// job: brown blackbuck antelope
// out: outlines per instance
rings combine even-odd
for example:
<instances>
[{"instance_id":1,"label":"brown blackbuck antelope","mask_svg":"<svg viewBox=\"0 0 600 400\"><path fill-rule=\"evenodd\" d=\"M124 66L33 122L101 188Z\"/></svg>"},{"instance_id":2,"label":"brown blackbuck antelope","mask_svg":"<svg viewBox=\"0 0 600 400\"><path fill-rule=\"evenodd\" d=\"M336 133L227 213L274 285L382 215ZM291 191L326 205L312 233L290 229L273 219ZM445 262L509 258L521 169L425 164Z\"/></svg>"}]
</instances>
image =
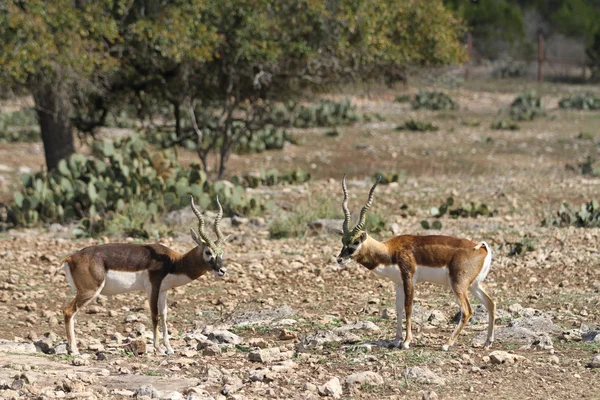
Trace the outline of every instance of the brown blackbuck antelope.
<instances>
[{"instance_id":1,"label":"brown blackbuck antelope","mask_svg":"<svg viewBox=\"0 0 600 400\"><path fill-rule=\"evenodd\" d=\"M222 246L225 239L219 227L223 212L217 196L219 210L214 222L214 230L217 237L216 242L212 241L204 230L204 221L191 196L191 207L199 222L199 233L190 228L191 236L197 246L183 255L160 244L143 245L137 244L108 244L87 247L65 258L61 267L65 270L67 281L77 296L63 308L68 344L72 355L79 354L74 331L74 320L77 312L95 299L101 294L112 295L141 290L147 293L149 301L153 326L154 346L161 353L158 336L158 316L162 318L163 341L167 354L173 354L173 350L169 342L167 327L167 309L166 296L169 289L189 283L210 271L220 277L224 275Z\"/></svg>"},{"instance_id":2,"label":"brown blackbuck antelope","mask_svg":"<svg viewBox=\"0 0 600 400\"><path fill-rule=\"evenodd\" d=\"M408 349L412 340L411 319L415 283L423 281L448 286L457 298L461 311L461 320L442 349L446 351L452 346L463 328L472 316L472 311L468 296L469 292L481 301L489 314L487 339L483 347L490 348L494 339L495 303L481 286L490 270L492 255L489 245L483 241L477 244L469 240L440 235L428 236L402 235L380 242L369 236L365 230L366 214L373 202L374 192L379 180L370 189L367 202L361 211L358 223L352 230L349 229L350 217L348 206L348 194L344 175L342 182L343 198L342 208L344 213L343 231L338 231L342 236L342 249L337 259L339 264L344 264L352 259L381 277L389 279L395 284L397 319L396 335L392 344L397 347L402 340L402 326L403 314L406 319L406 336L402 344L403 349Z\"/></svg>"}]
</instances>

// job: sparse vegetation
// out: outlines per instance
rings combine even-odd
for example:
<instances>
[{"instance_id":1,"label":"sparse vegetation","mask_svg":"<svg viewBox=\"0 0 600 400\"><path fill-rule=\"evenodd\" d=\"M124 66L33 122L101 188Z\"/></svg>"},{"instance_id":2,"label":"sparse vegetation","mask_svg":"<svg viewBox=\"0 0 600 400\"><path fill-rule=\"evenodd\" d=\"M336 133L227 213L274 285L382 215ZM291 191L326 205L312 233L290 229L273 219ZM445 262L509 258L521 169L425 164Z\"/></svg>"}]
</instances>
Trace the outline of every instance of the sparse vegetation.
<instances>
[{"instance_id":1,"label":"sparse vegetation","mask_svg":"<svg viewBox=\"0 0 600 400\"><path fill-rule=\"evenodd\" d=\"M276 169L262 170L260 172L252 174L247 174L242 177L238 177L236 176L231 179L234 184L240 184L244 186L254 188L260 185L269 186L273 186L281 183L294 184L299 184L304 183L310 180L310 173L308 173L299 168L293 169L295 170L281 171Z\"/></svg>"},{"instance_id":2,"label":"sparse vegetation","mask_svg":"<svg viewBox=\"0 0 600 400\"><path fill-rule=\"evenodd\" d=\"M331 219L340 217L340 204L330 197L320 197L318 198L312 197L307 201L298 203L292 211L281 211L279 215L272 220L269 226L269 233L271 238L277 239L295 237L302 237L306 235L309 229L308 224L313 221L319 219Z\"/></svg>"},{"instance_id":3,"label":"sparse vegetation","mask_svg":"<svg viewBox=\"0 0 600 400\"><path fill-rule=\"evenodd\" d=\"M510 118L516 121L530 121L542 116L546 115L541 97L533 90L531 91L519 94L511 104L509 110Z\"/></svg>"},{"instance_id":4,"label":"sparse vegetation","mask_svg":"<svg viewBox=\"0 0 600 400\"><path fill-rule=\"evenodd\" d=\"M596 162L597 161L593 156L589 155L583 161L579 162L574 166L571 164L566 164L566 169L580 173L582 175L584 175L596 177L600 176L600 165L597 165Z\"/></svg>"},{"instance_id":5,"label":"sparse vegetation","mask_svg":"<svg viewBox=\"0 0 600 400\"><path fill-rule=\"evenodd\" d=\"M580 93L575 95L563 97L559 102L559 107L565 109L593 110L600 110L600 97L592 93Z\"/></svg>"},{"instance_id":6,"label":"sparse vegetation","mask_svg":"<svg viewBox=\"0 0 600 400\"><path fill-rule=\"evenodd\" d=\"M421 108L432 110L454 110L458 109L458 105L456 101L451 97L445 93L441 92L430 91L419 91L411 103L414 109L423 109Z\"/></svg>"},{"instance_id":7,"label":"sparse vegetation","mask_svg":"<svg viewBox=\"0 0 600 400\"><path fill-rule=\"evenodd\" d=\"M426 131L435 131L439 130L439 127L431 123L427 122L418 121L411 119L395 127L396 131L406 130L423 132Z\"/></svg>"},{"instance_id":8,"label":"sparse vegetation","mask_svg":"<svg viewBox=\"0 0 600 400\"><path fill-rule=\"evenodd\" d=\"M537 240L529 236L525 236L514 242L506 242L506 246L508 247L508 256L521 256L528 252L534 251L537 245Z\"/></svg>"},{"instance_id":9,"label":"sparse vegetation","mask_svg":"<svg viewBox=\"0 0 600 400\"><path fill-rule=\"evenodd\" d=\"M377 172L373 177L374 180L380 179L379 184L384 185L389 184L393 182L401 182L405 179L406 175L406 170L401 170L398 172Z\"/></svg>"},{"instance_id":10,"label":"sparse vegetation","mask_svg":"<svg viewBox=\"0 0 600 400\"><path fill-rule=\"evenodd\" d=\"M520 129L520 125L514 121L510 121L502 119L502 120L496 122L491 124L489 128L496 130L518 130Z\"/></svg>"},{"instance_id":11,"label":"sparse vegetation","mask_svg":"<svg viewBox=\"0 0 600 400\"><path fill-rule=\"evenodd\" d=\"M572 208L566 203L561 204L560 208L551 216L542 221L542 226L554 226L563 227L570 226L590 228L600 227L600 203L596 200L592 200L578 207L574 207Z\"/></svg>"},{"instance_id":12,"label":"sparse vegetation","mask_svg":"<svg viewBox=\"0 0 600 400\"><path fill-rule=\"evenodd\" d=\"M502 62L499 66L494 69L493 74L495 77L502 78L517 78L525 76L527 72L527 67L524 62L510 59Z\"/></svg>"},{"instance_id":13,"label":"sparse vegetation","mask_svg":"<svg viewBox=\"0 0 600 400\"><path fill-rule=\"evenodd\" d=\"M41 140L36 114L34 108L23 108L22 110L0 114L0 143L23 142L35 142Z\"/></svg>"}]
</instances>

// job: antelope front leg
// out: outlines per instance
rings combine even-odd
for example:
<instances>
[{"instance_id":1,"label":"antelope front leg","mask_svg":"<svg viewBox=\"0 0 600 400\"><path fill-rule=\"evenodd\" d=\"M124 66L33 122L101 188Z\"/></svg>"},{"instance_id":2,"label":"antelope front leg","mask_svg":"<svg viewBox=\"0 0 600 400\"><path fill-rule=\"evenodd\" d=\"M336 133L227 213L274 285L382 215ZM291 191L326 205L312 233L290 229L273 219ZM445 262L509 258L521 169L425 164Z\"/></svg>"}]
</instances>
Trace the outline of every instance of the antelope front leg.
<instances>
[{"instance_id":1,"label":"antelope front leg","mask_svg":"<svg viewBox=\"0 0 600 400\"><path fill-rule=\"evenodd\" d=\"M396 334L395 338L392 343L392 347L398 347L403 338L402 329L403 320L404 314L404 288L399 284L395 284L395 294L396 298L395 302L397 317Z\"/></svg>"},{"instance_id":2,"label":"antelope front leg","mask_svg":"<svg viewBox=\"0 0 600 400\"><path fill-rule=\"evenodd\" d=\"M159 343L158 326L158 310L159 294L158 290L153 289L149 296L149 302L150 306L152 323L153 327L153 344L157 352L158 353L162 353Z\"/></svg>"},{"instance_id":3,"label":"antelope front leg","mask_svg":"<svg viewBox=\"0 0 600 400\"><path fill-rule=\"evenodd\" d=\"M171 346L169 342L169 338L167 326L167 301L166 303L167 291L161 292L158 298L158 310L162 321L163 339L164 346L165 346L169 355L174 354L174 351Z\"/></svg>"},{"instance_id":4,"label":"antelope front leg","mask_svg":"<svg viewBox=\"0 0 600 400\"><path fill-rule=\"evenodd\" d=\"M402 349L409 349L412 338L412 329L411 322L412 310L414 294L414 289L412 277L408 274L403 274L402 279L403 277L404 301L404 307L406 322L406 337L402 345Z\"/></svg>"}]
</instances>

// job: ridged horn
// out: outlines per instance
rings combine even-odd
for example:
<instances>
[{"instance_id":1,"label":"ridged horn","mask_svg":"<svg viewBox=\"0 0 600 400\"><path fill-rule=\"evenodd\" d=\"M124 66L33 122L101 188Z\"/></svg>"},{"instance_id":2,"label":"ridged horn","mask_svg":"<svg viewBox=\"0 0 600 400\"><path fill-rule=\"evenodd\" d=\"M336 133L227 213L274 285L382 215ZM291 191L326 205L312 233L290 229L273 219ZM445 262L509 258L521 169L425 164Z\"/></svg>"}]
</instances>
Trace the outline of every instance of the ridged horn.
<instances>
[{"instance_id":1,"label":"ridged horn","mask_svg":"<svg viewBox=\"0 0 600 400\"><path fill-rule=\"evenodd\" d=\"M365 225L366 221L366 214L373 202L374 194L375 189L381 180L381 175L377 179L377 180L370 190L367 203L362 207L360 214L359 222L353 230L354 233L364 230Z\"/></svg>"},{"instance_id":2,"label":"ridged horn","mask_svg":"<svg viewBox=\"0 0 600 400\"><path fill-rule=\"evenodd\" d=\"M345 173L342 182L342 186L344 198L343 200L342 207L344 215L343 230L344 233L347 233L349 230L349 225L351 216L348 207L348 192L346 186L346 176Z\"/></svg>"},{"instance_id":3,"label":"ridged horn","mask_svg":"<svg viewBox=\"0 0 600 400\"><path fill-rule=\"evenodd\" d=\"M204 230L205 223L201 213L200 212L195 205L193 196L190 195L191 203L191 207L199 222L198 228L199 230L198 234L204 241L208 246L214 250L216 248L215 244L208 236Z\"/></svg>"},{"instance_id":4,"label":"ridged horn","mask_svg":"<svg viewBox=\"0 0 600 400\"><path fill-rule=\"evenodd\" d=\"M214 221L214 229L215 233L217 236L217 240L215 244L217 246L218 246L222 245L225 240L225 238L221 230L220 229L220 224L223 214L223 209L218 197L217 195L216 200L218 207L218 213Z\"/></svg>"}]
</instances>

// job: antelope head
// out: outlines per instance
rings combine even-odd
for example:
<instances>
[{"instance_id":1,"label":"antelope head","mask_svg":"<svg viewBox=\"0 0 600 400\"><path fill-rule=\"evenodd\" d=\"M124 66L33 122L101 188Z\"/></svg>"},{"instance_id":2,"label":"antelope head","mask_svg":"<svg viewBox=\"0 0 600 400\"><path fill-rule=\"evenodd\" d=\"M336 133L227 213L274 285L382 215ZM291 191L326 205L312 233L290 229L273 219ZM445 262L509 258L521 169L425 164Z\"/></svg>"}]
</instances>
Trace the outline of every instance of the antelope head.
<instances>
[{"instance_id":1,"label":"antelope head","mask_svg":"<svg viewBox=\"0 0 600 400\"><path fill-rule=\"evenodd\" d=\"M356 226L351 231L349 228L350 220L351 216L348 207L348 192L346 186L346 176L344 175L342 182L342 187L344 198L342 203L342 207L344 214L343 230L338 232L342 237L342 243L343 247L337 258L337 262L340 264L344 264L350 261L353 257L357 255L362 244L366 241L368 236L365 230L366 219L366 215L373 202L374 194L375 189L382 178L380 176L370 190L367 202L361 210L359 220Z\"/></svg>"},{"instance_id":2,"label":"antelope head","mask_svg":"<svg viewBox=\"0 0 600 400\"><path fill-rule=\"evenodd\" d=\"M194 213L199 220L198 233L195 232L193 228L190 229L191 237L198 244L197 251L200 252L205 263L209 265L213 273L217 276L222 277L226 271L223 267L223 250L222 246L225 241L224 235L220 229L220 224L223 214L223 210L218 198L216 198L219 210L217 216L215 217L213 229L217 237L216 242L212 241L204 230L205 223L201 213L196 207L194 201L193 196L191 196L191 207Z\"/></svg>"}]
</instances>

